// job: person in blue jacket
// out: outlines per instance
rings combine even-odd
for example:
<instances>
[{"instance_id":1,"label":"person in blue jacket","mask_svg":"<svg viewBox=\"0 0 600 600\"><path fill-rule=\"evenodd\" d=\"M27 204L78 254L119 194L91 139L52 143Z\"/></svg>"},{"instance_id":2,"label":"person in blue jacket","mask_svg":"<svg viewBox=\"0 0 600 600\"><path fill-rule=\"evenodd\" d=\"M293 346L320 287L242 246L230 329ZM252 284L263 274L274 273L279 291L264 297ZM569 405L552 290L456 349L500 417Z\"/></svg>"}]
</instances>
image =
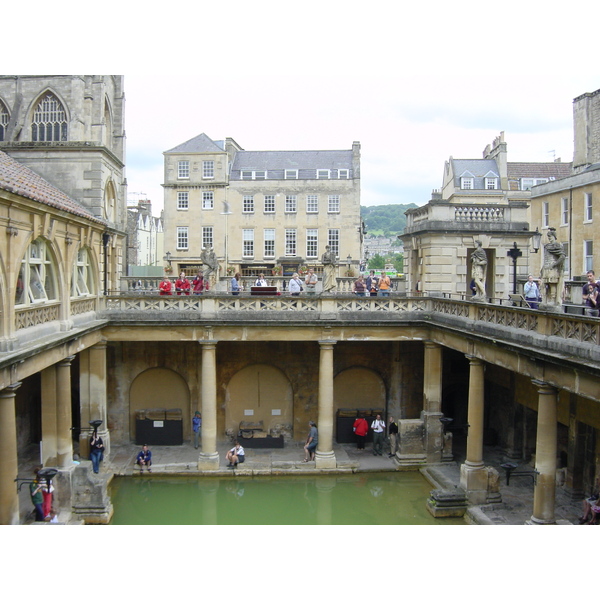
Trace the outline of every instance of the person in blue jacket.
<instances>
[{"instance_id":1,"label":"person in blue jacket","mask_svg":"<svg viewBox=\"0 0 600 600\"><path fill-rule=\"evenodd\" d=\"M144 466L146 466L148 472L151 472L152 458L152 453L149 449L147 445L143 445L142 450L138 454L136 458L136 462L140 467L140 473L143 473Z\"/></svg>"}]
</instances>

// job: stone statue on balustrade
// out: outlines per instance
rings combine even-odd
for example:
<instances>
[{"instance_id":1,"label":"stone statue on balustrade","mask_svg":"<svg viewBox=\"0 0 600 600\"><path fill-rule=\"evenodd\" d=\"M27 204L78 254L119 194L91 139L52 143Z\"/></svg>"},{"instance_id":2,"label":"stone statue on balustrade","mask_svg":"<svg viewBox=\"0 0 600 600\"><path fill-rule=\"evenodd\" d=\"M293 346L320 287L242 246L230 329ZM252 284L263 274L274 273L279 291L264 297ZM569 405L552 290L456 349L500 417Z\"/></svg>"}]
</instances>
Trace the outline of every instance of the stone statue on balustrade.
<instances>
[{"instance_id":1,"label":"stone statue on balustrade","mask_svg":"<svg viewBox=\"0 0 600 600\"><path fill-rule=\"evenodd\" d=\"M556 232L555 228L550 227L547 233L548 243L544 245L544 261L541 273L541 290L543 297L542 301L539 306L540 309L558 312L562 312L562 300L564 288L564 263L566 257L564 249L561 243L557 241Z\"/></svg>"},{"instance_id":2,"label":"stone statue on balustrade","mask_svg":"<svg viewBox=\"0 0 600 600\"><path fill-rule=\"evenodd\" d=\"M472 301L481 302L486 302L486 284L487 260L486 251L482 248L482 244L478 239L475 243L476 246L471 255L471 274L474 285L474 294L471 298Z\"/></svg>"},{"instance_id":3,"label":"stone statue on balustrade","mask_svg":"<svg viewBox=\"0 0 600 600\"><path fill-rule=\"evenodd\" d=\"M331 247L327 244L325 253L322 255L323 273L323 293L332 292L336 287L336 269L337 265L335 252L331 250Z\"/></svg>"},{"instance_id":4,"label":"stone statue on balustrade","mask_svg":"<svg viewBox=\"0 0 600 600\"><path fill-rule=\"evenodd\" d=\"M219 270L219 263L213 248L211 247L206 247L201 254L202 263L205 265L203 269L204 278L209 282L210 288L214 290Z\"/></svg>"}]
</instances>

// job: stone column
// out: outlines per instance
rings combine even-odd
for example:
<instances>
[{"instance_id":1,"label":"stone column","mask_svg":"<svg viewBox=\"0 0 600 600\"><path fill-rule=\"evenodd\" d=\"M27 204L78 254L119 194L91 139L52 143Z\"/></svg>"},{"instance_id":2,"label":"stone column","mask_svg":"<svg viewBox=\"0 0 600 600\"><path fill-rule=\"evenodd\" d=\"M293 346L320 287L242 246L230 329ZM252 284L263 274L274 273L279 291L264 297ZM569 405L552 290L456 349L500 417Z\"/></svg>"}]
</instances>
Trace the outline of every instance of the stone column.
<instances>
[{"instance_id":1,"label":"stone column","mask_svg":"<svg viewBox=\"0 0 600 600\"><path fill-rule=\"evenodd\" d=\"M557 404L558 398L556 388L541 381L533 381L538 388L538 412L536 446L536 462L535 467L538 472L536 483L534 489L533 512L531 519L532 524L555 524L555 503L557 448Z\"/></svg>"},{"instance_id":2,"label":"stone column","mask_svg":"<svg viewBox=\"0 0 600 600\"><path fill-rule=\"evenodd\" d=\"M216 341L200 341L202 351L201 380L202 444L198 464L198 470L217 470L219 466L219 456L217 450L217 392L216 369Z\"/></svg>"},{"instance_id":3,"label":"stone column","mask_svg":"<svg viewBox=\"0 0 600 600\"><path fill-rule=\"evenodd\" d=\"M424 371L422 420L424 425L425 437L424 443L427 462L442 462L443 428L440 419L443 415L441 411L442 389L442 349L440 345L426 340L424 346Z\"/></svg>"},{"instance_id":4,"label":"stone column","mask_svg":"<svg viewBox=\"0 0 600 600\"><path fill-rule=\"evenodd\" d=\"M66 468L73 465L73 450L71 429L72 423L71 394L71 363L75 356L71 356L57 364L57 466L60 468Z\"/></svg>"},{"instance_id":5,"label":"stone column","mask_svg":"<svg viewBox=\"0 0 600 600\"><path fill-rule=\"evenodd\" d=\"M333 349L336 341L321 341L320 346L319 383L318 398L318 443L315 455L315 464L317 468L326 469L334 469L337 464L333 450L334 408L333 397L333 384L334 374Z\"/></svg>"},{"instance_id":6,"label":"stone column","mask_svg":"<svg viewBox=\"0 0 600 600\"><path fill-rule=\"evenodd\" d=\"M42 439L42 463L44 467L57 467L58 444L57 431L58 433L57 420L57 378L56 365L52 365L41 372L41 417Z\"/></svg>"},{"instance_id":7,"label":"stone column","mask_svg":"<svg viewBox=\"0 0 600 600\"><path fill-rule=\"evenodd\" d=\"M19 524L19 500L15 480L18 476L18 460L17 445L15 399L16 390L21 386L20 382L0 390L0 463L1 467L0 472L0 525L14 525Z\"/></svg>"},{"instance_id":8,"label":"stone column","mask_svg":"<svg viewBox=\"0 0 600 600\"><path fill-rule=\"evenodd\" d=\"M105 456L110 453L110 433L108 429L107 408L107 371L106 362L107 342L100 342L80 353L80 426L83 431L79 434L80 446L80 454L83 459L88 457L90 432L88 430L90 426L89 422L95 420L103 420L98 432L103 441L105 449Z\"/></svg>"},{"instance_id":9,"label":"stone column","mask_svg":"<svg viewBox=\"0 0 600 600\"><path fill-rule=\"evenodd\" d=\"M480 504L487 501L488 474L484 466L483 457L484 398L484 363L479 359L473 356L467 356L470 364L468 408L468 431L466 457L466 461L461 467L460 485L465 490L469 503Z\"/></svg>"}]
</instances>

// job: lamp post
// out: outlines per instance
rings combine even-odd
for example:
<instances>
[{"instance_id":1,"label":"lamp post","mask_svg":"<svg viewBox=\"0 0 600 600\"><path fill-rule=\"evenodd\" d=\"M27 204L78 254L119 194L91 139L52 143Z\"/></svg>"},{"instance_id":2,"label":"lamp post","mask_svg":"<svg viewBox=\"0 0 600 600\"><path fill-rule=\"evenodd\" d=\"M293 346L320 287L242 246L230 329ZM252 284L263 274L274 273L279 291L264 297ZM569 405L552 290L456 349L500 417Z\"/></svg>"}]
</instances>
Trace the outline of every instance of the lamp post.
<instances>
[{"instance_id":1,"label":"lamp post","mask_svg":"<svg viewBox=\"0 0 600 600\"><path fill-rule=\"evenodd\" d=\"M513 262L513 294L517 294L517 259L522 256L522 251L518 249L516 241L514 243L513 248L507 252L507 256L511 257Z\"/></svg>"},{"instance_id":2,"label":"lamp post","mask_svg":"<svg viewBox=\"0 0 600 600\"><path fill-rule=\"evenodd\" d=\"M534 253L537 253L539 250L541 245L541 241L542 235L539 231L537 227L536 226L536 230L534 233L532 237L532 248Z\"/></svg>"}]
</instances>

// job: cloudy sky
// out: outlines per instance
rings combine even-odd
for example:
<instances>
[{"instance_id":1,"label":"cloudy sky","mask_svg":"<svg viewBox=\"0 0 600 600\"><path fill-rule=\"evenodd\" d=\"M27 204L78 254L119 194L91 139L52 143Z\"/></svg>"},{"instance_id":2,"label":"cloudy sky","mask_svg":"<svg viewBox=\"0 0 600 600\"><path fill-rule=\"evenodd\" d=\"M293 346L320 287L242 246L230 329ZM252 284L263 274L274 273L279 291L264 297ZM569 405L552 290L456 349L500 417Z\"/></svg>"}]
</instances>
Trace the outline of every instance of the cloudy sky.
<instances>
[{"instance_id":1,"label":"cloudy sky","mask_svg":"<svg viewBox=\"0 0 600 600\"><path fill-rule=\"evenodd\" d=\"M163 4L106 1L98 14L91 9L86 21L73 17L91 43L73 51L73 36L54 37L51 54L35 47L35 56L25 68L31 73L42 66L46 72L78 67L80 71L125 74L127 153L127 174L130 194L145 194L153 203L156 215L162 206L163 152L203 132L216 141L231 136L246 150L291 149L350 149L354 140L362 142L362 204L426 203L433 189L441 186L444 162L449 158L479 158L485 146L504 130L511 161L572 160L572 99L600 88L595 49L586 23L598 20L597 2L582 0L571 15L567 6L534 1L420 3L418 7L388 2L357 3L321 0L293 4L272 1L178 2L170 12ZM65 2L65 14L79 14L81 4ZM97 24L96 36L86 30Z\"/></svg>"}]
</instances>

